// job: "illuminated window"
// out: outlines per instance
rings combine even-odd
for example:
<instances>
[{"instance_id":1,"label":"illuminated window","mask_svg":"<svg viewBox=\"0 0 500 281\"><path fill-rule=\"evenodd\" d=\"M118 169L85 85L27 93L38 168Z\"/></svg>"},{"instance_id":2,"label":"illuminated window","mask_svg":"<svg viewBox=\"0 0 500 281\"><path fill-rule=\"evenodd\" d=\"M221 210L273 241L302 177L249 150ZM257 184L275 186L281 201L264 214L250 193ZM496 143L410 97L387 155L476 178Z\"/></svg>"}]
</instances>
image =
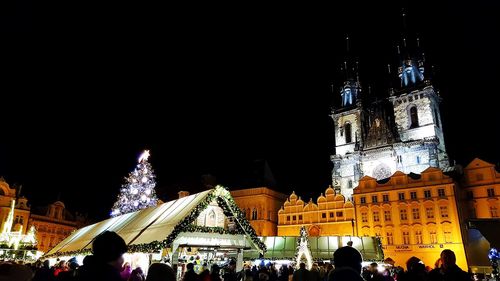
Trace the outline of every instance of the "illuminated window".
<instances>
[{"instance_id":1,"label":"illuminated window","mask_svg":"<svg viewBox=\"0 0 500 281\"><path fill-rule=\"evenodd\" d=\"M449 228L445 228L443 232L444 232L445 243L451 243L452 241L452 234L450 229Z\"/></svg>"},{"instance_id":2,"label":"illuminated window","mask_svg":"<svg viewBox=\"0 0 500 281\"><path fill-rule=\"evenodd\" d=\"M403 239L403 244L410 244L410 235L408 231L403 231L403 235L402 233Z\"/></svg>"},{"instance_id":3,"label":"illuminated window","mask_svg":"<svg viewBox=\"0 0 500 281\"><path fill-rule=\"evenodd\" d=\"M430 240L431 244L436 244L437 242L437 234L435 230L431 230L430 233Z\"/></svg>"},{"instance_id":4,"label":"illuminated window","mask_svg":"<svg viewBox=\"0 0 500 281\"><path fill-rule=\"evenodd\" d=\"M384 219L386 222L391 221L391 211L387 210L385 211L384 212Z\"/></svg>"},{"instance_id":5,"label":"illuminated window","mask_svg":"<svg viewBox=\"0 0 500 281\"><path fill-rule=\"evenodd\" d=\"M384 194L383 197L383 202L389 202L389 195L388 194Z\"/></svg>"},{"instance_id":6,"label":"illuminated window","mask_svg":"<svg viewBox=\"0 0 500 281\"><path fill-rule=\"evenodd\" d=\"M330 218L334 218L334 212L330 212L329 215Z\"/></svg>"},{"instance_id":7,"label":"illuminated window","mask_svg":"<svg viewBox=\"0 0 500 281\"><path fill-rule=\"evenodd\" d=\"M448 210L447 206L440 206L440 213L442 218L448 218Z\"/></svg>"},{"instance_id":8,"label":"illuminated window","mask_svg":"<svg viewBox=\"0 0 500 281\"><path fill-rule=\"evenodd\" d=\"M413 191L415 192L410 192L410 195L411 199L417 199L417 192Z\"/></svg>"},{"instance_id":9,"label":"illuminated window","mask_svg":"<svg viewBox=\"0 0 500 281\"><path fill-rule=\"evenodd\" d=\"M322 218L325 219L326 219L326 213L322 213Z\"/></svg>"},{"instance_id":10,"label":"illuminated window","mask_svg":"<svg viewBox=\"0 0 500 281\"><path fill-rule=\"evenodd\" d=\"M406 221L408 219L407 215L407 211L406 209L402 209L401 211L400 209L400 218L401 220Z\"/></svg>"},{"instance_id":11,"label":"illuminated window","mask_svg":"<svg viewBox=\"0 0 500 281\"><path fill-rule=\"evenodd\" d=\"M297 218L295 214L292 218L294 222L295 220L296 222L296 218Z\"/></svg>"},{"instance_id":12,"label":"illuminated window","mask_svg":"<svg viewBox=\"0 0 500 281\"><path fill-rule=\"evenodd\" d=\"M403 193L398 193L399 200L405 200L405 194Z\"/></svg>"},{"instance_id":13,"label":"illuminated window","mask_svg":"<svg viewBox=\"0 0 500 281\"><path fill-rule=\"evenodd\" d=\"M378 199L378 196L374 195L373 197L372 195L372 201L373 203L377 203Z\"/></svg>"},{"instance_id":14,"label":"illuminated window","mask_svg":"<svg viewBox=\"0 0 500 281\"><path fill-rule=\"evenodd\" d=\"M257 220L258 215L257 210L255 207L252 212L252 220Z\"/></svg>"},{"instance_id":15,"label":"illuminated window","mask_svg":"<svg viewBox=\"0 0 500 281\"><path fill-rule=\"evenodd\" d=\"M388 232L386 233L387 237L387 245L393 245L393 236L392 232Z\"/></svg>"},{"instance_id":16,"label":"illuminated window","mask_svg":"<svg viewBox=\"0 0 500 281\"><path fill-rule=\"evenodd\" d=\"M299 215L299 221L302 221L303 220L303 216L301 215Z\"/></svg>"},{"instance_id":17,"label":"illuminated window","mask_svg":"<svg viewBox=\"0 0 500 281\"><path fill-rule=\"evenodd\" d=\"M366 202L366 197L361 197L360 200L361 204L365 204Z\"/></svg>"},{"instance_id":18,"label":"illuminated window","mask_svg":"<svg viewBox=\"0 0 500 281\"><path fill-rule=\"evenodd\" d=\"M415 128L419 126L418 113L417 108L418 107L414 106L410 108L410 119L411 123L410 128Z\"/></svg>"},{"instance_id":19,"label":"illuminated window","mask_svg":"<svg viewBox=\"0 0 500 281\"><path fill-rule=\"evenodd\" d=\"M424 193L424 197L427 198L431 198L431 190L425 190Z\"/></svg>"},{"instance_id":20,"label":"illuminated window","mask_svg":"<svg viewBox=\"0 0 500 281\"><path fill-rule=\"evenodd\" d=\"M351 125L350 123L346 123L344 126L345 134L345 141L346 143L350 143L352 142L351 129Z\"/></svg>"},{"instance_id":21,"label":"illuminated window","mask_svg":"<svg viewBox=\"0 0 500 281\"><path fill-rule=\"evenodd\" d=\"M375 212L373 212L373 221L375 222L379 222L380 220L379 216L379 212L377 211Z\"/></svg>"},{"instance_id":22,"label":"illuminated window","mask_svg":"<svg viewBox=\"0 0 500 281\"><path fill-rule=\"evenodd\" d=\"M412 208L412 215L414 220L416 220L420 219L420 213L419 208Z\"/></svg>"},{"instance_id":23,"label":"illuminated window","mask_svg":"<svg viewBox=\"0 0 500 281\"><path fill-rule=\"evenodd\" d=\"M427 207L426 210L426 215L428 219L434 218L434 211L433 207Z\"/></svg>"},{"instance_id":24,"label":"illuminated window","mask_svg":"<svg viewBox=\"0 0 500 281\"><path fill-rule=\"evenodd\" d=\"M445 189L438 189L438 196L441 197L445 197Z\"/></svg>"},{"instance_id":25,"label":"illuminated window","mask_svg":"<svg viewBox=\"0 0 500 281\"><path fill-rule=\"evenodd\" d=\"M420 230L416 230L418 231L415 231L415 240L416 244L421 244L423 243L422 236L422 232Z\"/></svg>"},{"instance_id":26,"label":"illuminated window","mask_svg":"<svg viewBox=\"0 0 500 281\"><path fill-rule=\"evenodd\" d=\"M361 214L362 220L362 222L366 222L364 223L368 222L367 213L366 212L362 212Z\"/></svg>"},{"instance_id":27,"label":"illuminated window","mask_svg":"<svg viewBox=\"0 0 500 281\"><path fill-rule=\"evenodd\" d=\"M496 218L500 216L498 216L498 211L497 207L493 206L490 206L490 213L492 218Z\"/></svg>"},{"instance_id":28,"label":"illuminated window","mask_svg":"<svg viewBox=\"0 0 500 281\"><path fill-rule=\"evenodd\" d=\"M492 188L491 188L487 189L488 198L489 197L495 197L495 190Z\"/></svg>"},{"instance_id":29,"label":"illuminated window","mask_svg":"<svg viewBox=\"0 0 500 281\"><path fill-rule=\"evenodd\" d=\"M467 191L466 195L467 199L473 199L474 198L473 191Z\"/></svg>"},{"instance_id":30,"label":"illuminated window","mask_svg":"<svg viewBox=\"0 0 500 281\"><path fill-rule=\"evenodd\" d=\"M342 217L343 216L343 212L341 211L337 211L336 214L337 217Z\"/></svg>"}]
</instances>

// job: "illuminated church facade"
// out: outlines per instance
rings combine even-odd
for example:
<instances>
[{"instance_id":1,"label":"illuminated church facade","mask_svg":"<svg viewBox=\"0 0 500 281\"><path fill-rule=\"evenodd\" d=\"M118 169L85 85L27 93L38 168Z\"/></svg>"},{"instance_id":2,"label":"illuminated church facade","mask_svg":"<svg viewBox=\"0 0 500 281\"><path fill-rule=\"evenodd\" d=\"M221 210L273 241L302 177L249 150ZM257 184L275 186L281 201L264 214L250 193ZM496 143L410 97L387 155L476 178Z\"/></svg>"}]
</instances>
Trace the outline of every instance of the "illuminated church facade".
<instances>
[{"instance_id":1,"label":"illuminated church facade","mask_svg":"<svg viewBox=\"0 0 500 281\"><path fill-rule=\"evenodd\" d=\"M439 107L440 96L425 72L426 66L424 55L420 48L420 44L418 38L412 48L408 47L407 40L403 39L402 45L397 48L399 66L395 72L388 64L388 74L394 82L388 84L388 94L382 99L375 99L369 95L365 96L359 76L358 62L351 58L347 57L342 67L344 78L343 84L340 90L341 102L340 106L334 107L331 113L334 125L335 143L335 154L330 156L333 164L332 181L335 190L342 193L347 198L351 198L353 191L363 176L369 176L379 180L388 178L397 171L405 173L420 173L429 167L445 168L449 166L449 160L446 152Z\"/></svg>"}]
</instances>

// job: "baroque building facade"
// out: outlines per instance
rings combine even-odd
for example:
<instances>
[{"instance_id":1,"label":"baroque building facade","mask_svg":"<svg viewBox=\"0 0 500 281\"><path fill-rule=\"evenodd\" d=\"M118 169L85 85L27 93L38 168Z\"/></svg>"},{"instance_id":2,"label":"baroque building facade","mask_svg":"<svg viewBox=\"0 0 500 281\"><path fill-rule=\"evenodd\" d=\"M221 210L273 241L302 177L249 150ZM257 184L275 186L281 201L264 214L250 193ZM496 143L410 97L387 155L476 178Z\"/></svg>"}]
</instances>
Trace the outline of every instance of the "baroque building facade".
<instances>
[{"instance_id":1,"label":"baroque building facade","mask_svg":"<svg viewBox=\"0 0 500 281\"><path fill-rule=\"evenodd\" d=\"M355 228L355 215L354 206L351 201L346 201L345 197L337 192L330 186L319 196L315 203L311 198L307 203L303 201L301 197L292 192L278 212L278 236L298 236L302 227L305 226L309 236L352 236L356 235Z\"/></svg>"},{"instance_id":2,"label":"baroque building facade","mask_svg":"<svg viewBox=\"0 0 500 281\"><path fill-rule=\"evenodd\" d=\"M245 215L247 219L256 232L258 236L276 236L278 233L278 212L287 198L287 195L273 190L266 187L256 187L258 188L253 188L229 191L235 200L235 202Z\"/></svg>"},{"instance_id":3,"label":"baroque building facade","mask_svg":"<svg viewBox=\"0 0 500 281\"><path fill-rule=\"evenodd\" d=\"M6 223L9 212L10 212L12 201L15 200L14 217L13 225L11 226L13 231L17 231L21 230L23 235L27 233L29 225L28 224L30 212L30 207L28 204L28 200L24 197L17 198L19 190L15 188L11 188L9 184L5 180L3 177L0 177L0 231L4 228L4 224Z\"/></svg>"},{"instance_id":4,"label":"baroque building facade","mask_svg":"<svg viewBox=\"0 0 500 281\"><path fill-rule=\"evenodd\" d=\"M439 257L442 250L451 249L456 253L457 263L462 269L468 269L462 234L463 230L461 224L460 212L458 202L459 191L454 179L446 175L438 168L429 167L420 174L406 174L399 171L395 173L389 178L377 181L374 177L365 176L359 181L359 185L354 190L354 198L358 232L360 236L376 236L381 238L385 257L393 259L398 265L404 265L410 257L415 256L421 259L427 265L433 265Z\"/></svg>"},{"instance_id":5,"label":"baroque building facade","mask_svg":"<svg viewBox=\"0 0 500 281\"><path fill-rule=\"evenodd\" d=\"M80 217L75 217L67 210L64 203L60 201L56 201L45 208L40 212L42 214L36 214L32 212L30 216L30 225L34 225L36 230L36 237L38 242L37 247L39 251L46 252L63 240L75 230L83 226L83 219Z\"/></svg>"},{"instance_id":6,"label":"baroque building facade","mask_svg":"<svg viewBox=\"0 0 500 281\"><path fill-rule=\"evenodd\" d=\"M348 56L344 62L342 69L344 80L340 90L341 102L340 106L334 107L331 113L334 125L335 143L335 154L330 156L333 164L332 179L334 188L348 198L352 197L353 189L364 175L379 179L389 178L395 171L401 171L405 173L419 173L429 167L436 167L445 168L449 166L449 162L445 147L439 105L441 98L425 72L426 68L424 56L420 48L418 38L415 48L410 48L404 38L402 46L398 48L398 66L395 72L389 64L389 81L398 80L398 85L394 87L393 83L389 83L388 95L382 99L374 98L371 94L365 95L360 81L357 61Z\"/></svg>"},{"instance_id":7,"label":"baroque building facade","mask_svg":"<svg viewBox=\"0 0 500 281\"><path fill-rule=\"evenodd\" d=\"M500 219L500 173L496 170L495 165L477 158L464 168L464 176L462 182L463 190L465 199L464 201L464 210L466 210L466 217L470 219Z\"/></svg>"}]
</instances>

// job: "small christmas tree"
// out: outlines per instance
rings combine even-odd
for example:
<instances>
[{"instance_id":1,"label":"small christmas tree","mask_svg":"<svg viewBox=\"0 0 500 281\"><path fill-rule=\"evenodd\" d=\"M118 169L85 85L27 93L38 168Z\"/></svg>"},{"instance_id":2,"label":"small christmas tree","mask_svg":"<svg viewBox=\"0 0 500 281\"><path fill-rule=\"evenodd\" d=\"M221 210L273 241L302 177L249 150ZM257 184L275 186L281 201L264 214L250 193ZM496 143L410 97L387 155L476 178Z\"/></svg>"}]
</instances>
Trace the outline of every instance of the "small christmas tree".
<instances>
[{"instance_id":1,"label":"small christmas tree","mask_svg":"<svg viewBox=\"0 0 500 281\"><path fill-rule=\"evenodd\" d=\"M149 154L149 150L145 150L138 159L137 167L125 178L126 182L122 187L118 196L117 200L112 208L111 215L113 217L132 212L157 205L157 199L155 189L156 182L151 165L148 161Z\"/></svg>"}]
</instances>

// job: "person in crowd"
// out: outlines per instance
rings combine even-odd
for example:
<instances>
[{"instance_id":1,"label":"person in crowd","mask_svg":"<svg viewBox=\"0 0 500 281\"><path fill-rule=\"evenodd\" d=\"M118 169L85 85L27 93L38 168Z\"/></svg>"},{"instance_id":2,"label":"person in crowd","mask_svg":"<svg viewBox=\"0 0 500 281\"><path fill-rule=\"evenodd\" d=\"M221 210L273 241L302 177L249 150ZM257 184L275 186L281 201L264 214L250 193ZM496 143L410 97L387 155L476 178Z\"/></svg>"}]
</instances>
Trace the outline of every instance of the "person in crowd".
<instances>
[{"instance_id":1,"label":"person in crowd","mask_svg":"<svg viewBox=\"0 0 500 281\"><path fill-rule=\"evenodd\" d=\"M384 279L382 275L378 270L378 264L375 262L374 262L370 264L369 269L369 277L364 279L368 280L366 281L383 281Z\"/></svg>"},{"instance_id":2,"label":"person in crowd","mask_svg":"<svg viewBox=\"0 0 500 281\"><path fill-rule=\"evenodd\" d=\"M294 272L293 273L293 281L308 281L309 279L309 272L306 268L306 267L305 263L300 263L299 265L299 269Z\"/></svg>"},{"instance_id":3,"label":"person in crowd","mask_svg":"<svg viewBox=\"0 0 500 281\"><path fill-rule=\"evenodd\" d=\"M85 257L83 264L77 271L77 281L121 281L120 272L124 262L123 255L127 250L127 246L124 240L119 235L114 232L106 231L96 237L92 244L92 255Z\"/></svg>"},{"instance_id":4,"label":"person in crowd","mask_svg":"<svg viewBox=\"0 0 500 281\"><path fill-rule=\"evenodd\" d=\"M428 278L425 265L423 263L419 258L415 257L411 257L406 263L407 267L407 271L399 274L398 279L398 281L426 281L429 279Z\"/></svg>"},{"instance_id":5,"label":"person in crowd","mask_svg":"<svg viewBox=\"0 0 500 281\"><path fill-rule=\"evenodd\" d=\"M133 270L132 271L130 276L128 280L129 281L145 281L145 277L143 271L141 267L138 267Z\"/></svg>"},{"instance_id":6,"label":"person in crowd","mask_svg":"<svg viewBox=\"0 0 500 281\"><path fill-rule=\"evenodd\" d=\"M121 278L123 281L127 281L129 278L131 274L131 267L129 263L127 262L125 262L120 273Z\"/></svg>"},{"instance_id":7,"label":"person in crowd","mask_svg":"<svg viewBox=\"0 0 500 281\"><path fill-rule=\"evenodd\" d=\"M199 277L197 273L194 270L194 264L192 263L188 263L186 266L186 271L184 274L183 281L199 281Z\"/></svg>"},{"instance_id":8,"label":"person in crowd","mask_svg":"<svg viewBox=\"0 0 500 281\"><path fill-rule=\"evenodd\" d=\"M237 273L236 270L236 262L235 260L231 260L229 263L227 270L224 274L223 279L225 281L237 281L241 280L242 277L242 273Z\"/></svg>"},{"instance_id":9,"label":"person in crowd","mask_svg":"<svg viewBox=\"0 0 500 281\"><path fill-rule=\"evenodd\" d=\"M309 273L309 280L312 281L321 281L320 272L319 268L317 263L313 263L312 267Z\"/></svg>"},{"instance_id":10,"label":"person in crowd","mask_svg":"<svg viewBox=\"0 0 500 281\"><path fill-rule=\"evenodd\" d=\"M31 281L33 277L33 273L30 268L26 266L21 263L17 264L13 262L4 262L0 261L0 281Z\"/></svg>"},{"instance_id":11,"label":"person in crowd","mask_svg":"<svg viewBox=\"0 0 500 281\"><path fill-rule=\"evenodd\" d=\"M146 281L176 281L176 276L174 271L169 265L162 263L154 263L149 267L147 276Z\"/></svg>"},{"instance_id":12,"label":"person in crowd","mask_svg":"<svg viewBox=\"0 0 500 281\"><path fill-rule=\"evenodd\" d=\"M75 281L77 277L77 269L79 265L77 264L76 259L69 262L68 263L69 268L67 271L63 271L58 274L57 279L59 281Z\"/></svg>"},{"instance_id":13,"label":"person in crowd","mask_svg":"<svg viewBox=\"0 0 500 281\"><path fill-rule=\"evenodd\" d=\"M338 249L334 252L333 258L335 269L331 271L328 277L328 281L342 281L346 280L351 281L363 281L363 278L361 277L362 261L362 257L360 253L354 248L349 246L345 246Z\"/></svg>"},{"instance_id":14,"label":"person in crowd","mask_svg":"<svg viewBox=\"0 0 500 281\"><path fill-rule=\"evenodd\" d=\"M211 272L210 275L211 281L222 281L222 279L220 277L220 269L219 265L215 264L213 264L211 268Z\"/></svg>"},{"instance_id":15,"label":"person in crowd","mask_svg":"<svg viewBox=\"0 0 500 281\"><path fill-rule=\"evenodd\" d=\"M448 249L446 249L441 252L440 258L441 260L441 267L432 270L429 274L429 281L470 281L472 280L471 276L456 265L456 257L453 251Z\"/></svg>"},{"instance_id":16,"label":"person in crowd","mask_svg":"<svg viewBox=\"0 0 500 281\"><path fill-rule=\"evenodd\" d=\"M35 272L35 277L34 275L33 281L51 281L55 280L54 273L53 275L53 271L50 267L50 263L49 260L45 260L40 268Z\"/></svg>"}]
</instances>

